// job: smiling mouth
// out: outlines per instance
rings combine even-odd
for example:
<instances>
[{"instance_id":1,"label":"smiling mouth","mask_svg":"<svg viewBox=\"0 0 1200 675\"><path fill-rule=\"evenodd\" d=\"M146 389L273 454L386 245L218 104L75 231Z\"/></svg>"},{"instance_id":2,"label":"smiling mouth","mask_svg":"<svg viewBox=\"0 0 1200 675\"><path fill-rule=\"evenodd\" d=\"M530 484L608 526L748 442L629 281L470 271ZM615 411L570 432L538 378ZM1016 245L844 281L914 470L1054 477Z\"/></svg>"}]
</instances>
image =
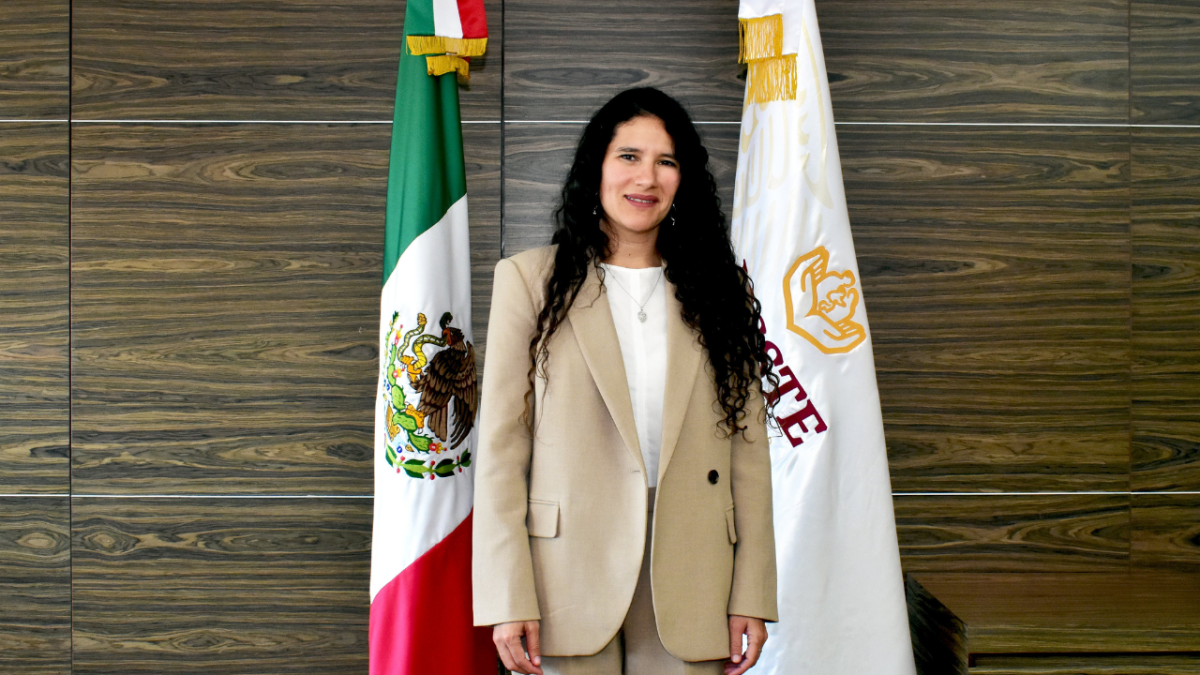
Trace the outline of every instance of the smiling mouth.
<instances>
[{"instance_id":1,"label":"smiling mouth","mask_svg":"<svg viewBox=\"0 0 1200 675\"><path fill-rule=\"evenodd\" d=\"M659 200L654 197L642 195L625 195L625 199L635 205L640 206L652 206L657 204Z\"/></svg>"}]
</instances>

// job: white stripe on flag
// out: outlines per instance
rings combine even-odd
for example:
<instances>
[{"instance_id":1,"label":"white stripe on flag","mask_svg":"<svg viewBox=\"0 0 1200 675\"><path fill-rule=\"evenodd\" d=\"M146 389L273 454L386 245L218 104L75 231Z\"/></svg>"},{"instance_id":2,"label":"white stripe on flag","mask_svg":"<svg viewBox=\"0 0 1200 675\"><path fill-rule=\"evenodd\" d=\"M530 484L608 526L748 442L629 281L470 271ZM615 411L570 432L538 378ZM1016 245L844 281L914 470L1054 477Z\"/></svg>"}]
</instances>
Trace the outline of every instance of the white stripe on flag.
<instances>
[{"instance_id":1,"label":"white stripe on flag","mask_svg":"<svg viewBox=\"0 0 1200 675\"><path fill-rule=\"evenodd\" d=\"M386 422L387 404L382 393L382 377L376 391L374 520L370 588L371 600L388 583L419 557L451 533L470 513L473 501L473 465L456 476L428 480L412 478L388 465L383 449L387 435ZM465 195L452 206L438 223L415 239L402 254L382 293L379 344L383 344L393 312L400 312L398 322L408 327L414 326L417 313L426 313L430 324L426 331L436 333L438 320L445 310L454 313L453 325L461 329L467 340L473 343L471 325L470 262L467 199ZM470 448L475 453L475 432L458 449ZM381 350L380 360L387 354Z\"/></svg>"},{"instance_id":2,"label":"white stripe on flag","mask_svg":"<svg viewBox=\"0 0 1200 675\"><path fill-rule=\"evenodd\" d=\"M435 28L435 34L442 37L459 38L463 37L461 21L456 0L433 0L433 9Z\"/></svg>"}]
</instances>

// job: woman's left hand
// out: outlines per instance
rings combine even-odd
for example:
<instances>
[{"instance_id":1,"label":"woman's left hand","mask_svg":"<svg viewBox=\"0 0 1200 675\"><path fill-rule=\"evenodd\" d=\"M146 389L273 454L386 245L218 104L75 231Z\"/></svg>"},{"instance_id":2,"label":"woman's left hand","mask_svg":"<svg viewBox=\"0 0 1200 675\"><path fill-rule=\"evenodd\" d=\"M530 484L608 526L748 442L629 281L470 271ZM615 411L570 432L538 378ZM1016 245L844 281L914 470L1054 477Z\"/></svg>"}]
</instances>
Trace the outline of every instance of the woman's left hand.
<instances>
[{"instance_id":1,"label":"woman's left hand","mask_svg":"<svg viewBox=\"0 0 1200 675\"><path fill-rule=\"evenodd\" d=\"M761 649L767 638L767 631L763 619L734 615L729 615L730 643L730 661L725 664L724 671L726 675L740 675L755 665L761 653ZM748 646L743 654L743 635L747 636Z\"/></svg>"}]
</instances>

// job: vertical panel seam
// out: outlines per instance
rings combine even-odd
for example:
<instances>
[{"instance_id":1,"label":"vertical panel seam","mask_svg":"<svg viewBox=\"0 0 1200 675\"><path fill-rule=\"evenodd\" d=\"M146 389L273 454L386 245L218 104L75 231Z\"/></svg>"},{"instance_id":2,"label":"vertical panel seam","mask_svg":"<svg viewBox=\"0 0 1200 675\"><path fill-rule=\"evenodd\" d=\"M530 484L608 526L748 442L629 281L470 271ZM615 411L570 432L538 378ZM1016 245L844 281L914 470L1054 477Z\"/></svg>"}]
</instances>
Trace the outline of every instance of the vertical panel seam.
<instances>
[{"instance_id":1,"label":"vertical panel seam","mask_svg":"<svg viewBox=\"0 0 1200 675\"><path fill-rule=\"evenodd\" d=\"M72 123L73 115L73 0L68 0L68 108L67 112L68 150L67 164L68 178L68 345L67 353L68 363L68 494L73 494L73 256L73 127ZM68 519L67 523L68 549L69 672L74 674L74 600L73 499L68 499Z\"/></svg>"},{"instance_id":2,"label":"vertical panel seam","mask_svg":"<svg viewBox=\"0 0 1200 675\"><path fill-rule=\"evenodd\" d=\"M1128 358L1129 426L1129 477L1128 528L1129 534L1127 568L1131 574L1135 568L1133 540L1136 536L1133 507L1134 497L1132 493L1134 486L1135 457L1134 446L1135 441L1134 422L1135 415L1134 402L1133 364L1136 354L1134 318L1133 314L1135 298L1134 289L1134 259L1135 253L1134 238L1136 234L1133 213L1133 198L1135 171L1132 147L1134 131L1131 125L1126 128L1129 175L1127 199L1129 232L1129 354ZM1127 124L1133 125L1133 87L1132 60L1133 56L1132 31L1133 26L1132 7L1135 0L1127 0Z\"/></svg>"},{"instance_id":3,"label":"vertical panel seam","mask_svg":"<svg viewBox=\"0 0 1200 675\"><path fill-rule=\"evenodd\" d=\"M1129 442L1128 446L1129 466L1128 489L1130 493L1128 506L1129 512L1129 546L1128 569L1132 573L1134 569L1133 540L1136 535L1134 524L1133 501L1135 460L1134 445L1135 441L1134 422L1135 411L1134 406L1133 362L1136 357L1134 326L1134 260L1135 250L1134 243L1135 231L1133 213L1134 170L1132 146L1133 129L1127 129L1127 145L1129 174L1127 198L1129 239L1128 333L1129 347L1127 366L1128 408L1129 412L1128 425Z\"/></svg>"},{"instance_id":4,"label":"vertical panel seam","mask_svg":"<svg viewBox=\"0 0 1200 675\"><path fill-rule=\"evenodd\" d=\"M501 71L499 112L500 124L500 204L500 259L505 258L506 244L505 238L506 220L505 198L506 192L506 159L505 148L506 126L503 121L505 117L505 82L506 78L505 61L506 47L505 43L507 35L505 20L505 0L501 0L500 27L501 31L500 50L500 67Z\"/></svg>"},{"instance_id":5,"label":"vertical panel seam","mask_svg":"<svg viewBox=\"0 0 1200 675\"><path fill-rule=\"evenodd\" d=\"M1129 491L1134 490L1134 445L1135 441L1134 424L1135 411L1134 404L1133 362L1136 357L1133 311L1135 298L1134 293L1134 243L1135 231L1132 205L1134 185L1134 169L1132 147L1133 130L1130 126L1127 130L1127 146L1129 171L1127 200L1128 210L1129 236L1129 343L1130 347L1128 360L1129 424ZM1132 65L1133 52L1132 37L1132 7L1134 0L1127 0L1127 123L1133 124ZM1129 498L1129 543L1128 569L1131 573L1135 567L1133 541L1136 536L1133 508L1133 494Z\"/></svg>"}]
</instances>

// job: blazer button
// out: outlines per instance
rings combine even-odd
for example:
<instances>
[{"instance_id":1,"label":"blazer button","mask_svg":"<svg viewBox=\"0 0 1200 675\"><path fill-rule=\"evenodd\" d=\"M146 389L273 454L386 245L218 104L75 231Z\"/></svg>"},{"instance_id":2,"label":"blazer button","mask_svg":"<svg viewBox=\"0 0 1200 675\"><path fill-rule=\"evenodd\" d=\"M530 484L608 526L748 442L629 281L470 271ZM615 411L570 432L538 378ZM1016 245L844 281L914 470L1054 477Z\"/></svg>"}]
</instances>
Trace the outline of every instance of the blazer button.
<instances>
[{"instance_id":1,"label":"blazer button","mask_svg":"<svg viewBox=\"0 0 1200 675\"><path fill-rule=\"evenodd\" d=\"M710 470L707 476L708 480L711 484L717 484L719 479L719 473L715 470Z\"/></svg>"}]
</instances>

